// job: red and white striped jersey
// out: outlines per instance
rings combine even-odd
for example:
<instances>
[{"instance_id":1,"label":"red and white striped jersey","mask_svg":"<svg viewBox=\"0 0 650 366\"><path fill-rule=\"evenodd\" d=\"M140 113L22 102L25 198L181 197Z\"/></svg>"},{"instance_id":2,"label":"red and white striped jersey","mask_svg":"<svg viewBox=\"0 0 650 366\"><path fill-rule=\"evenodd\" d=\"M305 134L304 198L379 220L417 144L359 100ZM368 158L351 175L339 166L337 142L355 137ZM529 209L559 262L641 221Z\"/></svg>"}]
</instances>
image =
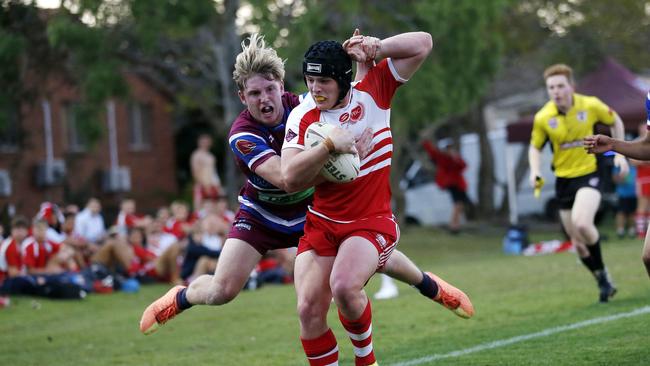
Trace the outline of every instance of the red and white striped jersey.
<instances>
[{"instance_id":1,"label":"red and white striped jersey","mask_svg":"<svg viewBox=\"0 0 650 366\"><path fill-rule=\"evenodd\" d=\"M57 254L62 244L45 240L44 242L40 243L30 236L25 239L21 244L21 251L23 264L27 270L40 269L46 268L47 263L53 256Z\"/></svg>"},{"instance_id":2,"label":"red and white striped jersey","mask_svg":"<svg viewBox=\"0 0 650 366\"><path fill-rule=\"evenodd\" d=\"M287 122L283 149L290 148L304 149L304 138L307 127L314 122L325 122L350 131L358 138L366 128L371 128L374 134L373 140L374 146L372 150L361 162L361 171L356 179L348 183L323 183L316 187L313 204L309 209L312 213L330 220L340 222L350 222L370 217L381 216L392 217L391 194L389 179L393 147L390 126L391 101L397 88L405 82L397 73L390 59L385 59L371 69L361 81L353 85L350 102L346 107L333 110L322 111L317 108L311 95L307 96L300 105L291 112Z\"/></svg>"}]
</instances>

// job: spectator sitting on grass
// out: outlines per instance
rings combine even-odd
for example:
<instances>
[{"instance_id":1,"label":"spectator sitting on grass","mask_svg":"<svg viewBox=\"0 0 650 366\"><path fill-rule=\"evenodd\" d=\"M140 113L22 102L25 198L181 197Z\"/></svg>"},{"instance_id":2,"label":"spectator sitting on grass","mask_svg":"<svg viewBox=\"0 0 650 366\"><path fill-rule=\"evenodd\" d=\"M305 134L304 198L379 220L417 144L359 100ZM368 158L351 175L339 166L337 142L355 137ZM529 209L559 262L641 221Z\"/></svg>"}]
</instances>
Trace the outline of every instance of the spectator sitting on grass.
<instances>
[{"instance_id":1,"label":"spectator sitting on grass","mask_svg":"<svg viewBox=\"0 0 650 366\"><path fill-rule=\"evenodd\" d=\"M204 274L213 274L216 267L218 258L221 252L222 245L230 227L230 223L224 220L219 216L215 214L209 214L200 221L200 227L197 233L190 236L183 263L181 273L181 278L186 281L190 281L197 276Z\"/></svg>"},{"instance_id":2,"label":"spectator sitting on grass","mask_svg":"<svg viewBox=\"0 0 650 366\"><path fill-rule=\"evenodd\" d=\"M10 236L0 243L0 294L15 293L11 288L15 287L12 281L19 276L23 275L22 267L21 244L28 236L29 227L29 223L27 219L21 216L17 216L12 220L11 227Z\"/></svg>"},{"instance_id":3,"label":"spectator sitting on grass","mask_svg":"<svg viewBox=\"0 0 650 366\"><path fill-rule=\"evenodd\" d=\"M28 274L60 274L69 271L79 270L73 256L75 252L73 248L63 243L57 243L47 239L47 231L49 227L47 221L38 218L34 220L32 227L32 236L25 239L22 244L22 248L23 264Z\"/></svg>"}]
</instances>

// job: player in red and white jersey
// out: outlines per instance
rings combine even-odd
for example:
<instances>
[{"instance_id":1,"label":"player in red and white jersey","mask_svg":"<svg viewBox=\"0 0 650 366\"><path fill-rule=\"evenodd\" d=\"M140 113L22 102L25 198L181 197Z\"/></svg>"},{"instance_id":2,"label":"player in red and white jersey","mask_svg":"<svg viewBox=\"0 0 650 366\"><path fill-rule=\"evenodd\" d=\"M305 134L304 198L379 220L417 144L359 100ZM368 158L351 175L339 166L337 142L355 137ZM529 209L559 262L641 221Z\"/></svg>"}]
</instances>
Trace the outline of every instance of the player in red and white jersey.
<instances>
[{"instance_id":1,"label":"player in red and white jersey","mask_svg":"<svg viewBox=\"0 0 650 366\"><path fill-rule=\"evenodd\" d=\"M136 214L136 203L134 199L130 198L125 198L120 204L120 210L116 219L115 225L120 231L125 236L130 229L136 227L143 227L147 225L151 221L140 215Z\"/></svg>"},{"instance_id":2,"label":"player in red and white jersey","mask_svg":"<svg viewBox=\"0 0 650 366\"><path fill-rule=\"evenodd\" d=\"M336 340L326 320L332 296L339 310L339 317L353 344L356 366L376 365L372 342L371 309L369 300L363 289L370 277L387 262L399 239L399 230L392 214L390 203L391 194L389 180L392 151L392 137L390 127L390 107L395 91L413 75L432 49L431 35L423 32L406 33L382 40L356 33L342 45L334 41L316 42L305 54L302 71L310 94L288 117L281 159L282 176L289 191L299 188L302 181L314 181L332 153L357 153L354 142L368 129L372 131L374 147L361 161L361 173L354 181L342 184L323 182L316 186L313 204L309 209L295 264L295 284L298 297L298 309L301 326L300 335L305 353L311 366L338 365L338 348ZM424 274L412 266L418 289L425 294L463 317L472 317L474 308L464 293L431 274ZM304 144L306 128L312 123L321 121L337 127L319 146L306 150ZM362 80L352 86L352 57L354 61L371 63L381 60Z\"/></svg>"},{"instance_id":3,"label":"player in red and white jersey","mask_svg":"<svg viewBox=\"0 0 650 366\"><path fill-rule=\"evenodd\" d=\"M49 240L46 233L49 224L44 220L36 218L32 225L32 236L26 238L21 245L21 251L23 263L27 274L56 274L65 272L77 268L70 268L77 265L74 262L74 250L67 246Z\"/></svg>"},{"instance_id":4,"label":"player in red and white jersey","mask_svg":"<svg viewBox=\"0 0 650 366\"><path fill-rule=\"evenodd\" d=\"M190 215L189 209L186 203L180 201L176 201L171 204L172 217L165 223L165 225L162 231L175 235L179 241L185 238L189 232L195 220L195 218Z\"/></svg>"},{"instance_id":5,"label":"player in red and white jersey","mask_svg":"<svg viewBox=\"0 0 650 366\"><path fill-rule=\"evenodd\" d=\"M19 276L23 274L22 269L21 244L28 235L29 227L29 223L25 217L16 217L12 220L11 227L11 235L0 243L0 288L7 279Z\"/></svg>"}]
</instances>

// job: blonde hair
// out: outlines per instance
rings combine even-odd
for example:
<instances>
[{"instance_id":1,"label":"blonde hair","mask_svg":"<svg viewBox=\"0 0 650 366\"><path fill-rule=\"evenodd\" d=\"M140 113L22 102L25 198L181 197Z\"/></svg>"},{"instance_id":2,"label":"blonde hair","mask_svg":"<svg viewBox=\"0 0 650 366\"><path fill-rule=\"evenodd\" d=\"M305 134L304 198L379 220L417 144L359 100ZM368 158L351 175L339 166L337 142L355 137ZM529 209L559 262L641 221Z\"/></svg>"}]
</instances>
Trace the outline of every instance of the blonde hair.
<instances>
[{"instance_id":1,"label":"blonde hair","mask_svg":"<svg viewBox=\"0 0 650 366\"><path fill-rule=\"evenodd\" d=\"M543 75L545 80L552 76L559 75L564 75L567 79L570 84L574 84L573 73L572 68L565 64L555 64L550 66L545 70Z\"/></svg>"},{"instance_id":2,"label":"blonde hair","mask_svg":"<svg viewBox=\"0 0 650 366\"><path fill-rule=\"evenodd\" d=\"M245 39L242 43L242 52L237 56L233 73L233 79L241 92L246 88L246 81L254 75L260 75L269 80L276 80L282 82L285 74L284 65L284 61L279 57L274 49L266 46L263 36L256 33L248 37L248 46Z\"/></svg>"}]
</instances>

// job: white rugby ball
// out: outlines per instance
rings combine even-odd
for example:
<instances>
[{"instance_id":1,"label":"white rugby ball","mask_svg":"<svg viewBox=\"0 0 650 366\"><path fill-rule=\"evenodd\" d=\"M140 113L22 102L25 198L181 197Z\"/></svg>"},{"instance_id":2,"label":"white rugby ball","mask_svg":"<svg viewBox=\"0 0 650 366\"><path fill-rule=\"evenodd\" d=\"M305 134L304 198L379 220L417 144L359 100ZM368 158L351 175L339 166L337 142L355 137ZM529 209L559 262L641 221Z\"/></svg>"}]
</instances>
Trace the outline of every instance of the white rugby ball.
<instances>
[{"instance_id":1,"label":"white rugby ball","mask_svg":"<svg viewBox=\"0 0 650 366\"><path fill-rule=\"evenodd\" d=\"M357 177L360 171L360 161L357 154L347 153L331 153L328 161L321 170L321 174L327 181L338 183L345 183L350 182ZM329 124L321 122L316 122L309 125L305 133L305 148L310 149L315 147L322 143L329 135L335 127Z\"/></svg>"}]
</instances>

